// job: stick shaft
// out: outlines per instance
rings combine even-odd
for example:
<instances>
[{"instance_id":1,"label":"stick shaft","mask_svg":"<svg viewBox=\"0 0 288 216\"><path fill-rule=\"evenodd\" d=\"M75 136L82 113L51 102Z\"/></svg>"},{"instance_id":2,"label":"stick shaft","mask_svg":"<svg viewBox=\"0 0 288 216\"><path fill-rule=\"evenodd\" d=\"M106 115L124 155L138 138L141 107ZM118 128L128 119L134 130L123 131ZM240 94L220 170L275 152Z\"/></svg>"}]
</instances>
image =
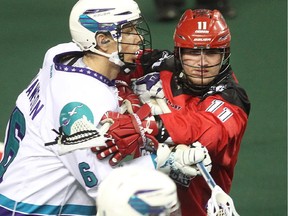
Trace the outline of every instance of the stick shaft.
<instances>
[{"instance_id":1,"label":"stick shaft","mask_svg":"<svg viewBox=\"0 0 288 216\"><path fill-rule=\"evenodd\" d=\"M156 101L160 107L164 114L165 113L171 113L171 112L164 98L156 98Z\"/></svg>"},{"instance_id":2,"label":"stick shaft","mask_svg":"<svg viewBox=\"0 0 288 216\"><path fill-rule=\"evenodd\" d=\"M213 189L216 185L216 184L213 178L207 170L204 164L202 163L204 162L201 162L197 163L197 166L199 170L209 186L212 191Z\"/></svg>"}]
</instances>

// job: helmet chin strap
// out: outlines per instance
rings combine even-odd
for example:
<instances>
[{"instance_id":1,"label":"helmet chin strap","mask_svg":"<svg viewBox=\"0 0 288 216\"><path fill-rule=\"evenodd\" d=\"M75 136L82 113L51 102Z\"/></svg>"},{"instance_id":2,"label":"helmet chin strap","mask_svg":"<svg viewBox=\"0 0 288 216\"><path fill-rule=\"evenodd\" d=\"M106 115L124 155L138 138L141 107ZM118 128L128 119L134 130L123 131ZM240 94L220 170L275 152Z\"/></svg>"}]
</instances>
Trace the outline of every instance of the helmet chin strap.
<instances>
[{"instance_id":1,"label":"helmet chin strap","mask_svg":"<svg viewBox=\"0 0 288 216\"><path fill-rule=\"evenodd\" d=\"M121 67L125 65L125 63L124 62L120 60L118 53L120 52L116 51L110 54L105 53L99 50L94 47L91 47L90 50L91 51L100 55L108 58L110 62L111 62Z\"/></svg>"},{"instance_id":2,"label":"helmet chin strap","mask_svg":"<svg viewBox=\"0 0 288 216\"><path fill-rule=\"evenodd\" d=\"M121 67L125 65L126 64L122 61L120 59L117 51L116 51L112 53L111 52L109 59L109 61L115 63L115 64L120 66Z\"/></svg>"}]
</instances>

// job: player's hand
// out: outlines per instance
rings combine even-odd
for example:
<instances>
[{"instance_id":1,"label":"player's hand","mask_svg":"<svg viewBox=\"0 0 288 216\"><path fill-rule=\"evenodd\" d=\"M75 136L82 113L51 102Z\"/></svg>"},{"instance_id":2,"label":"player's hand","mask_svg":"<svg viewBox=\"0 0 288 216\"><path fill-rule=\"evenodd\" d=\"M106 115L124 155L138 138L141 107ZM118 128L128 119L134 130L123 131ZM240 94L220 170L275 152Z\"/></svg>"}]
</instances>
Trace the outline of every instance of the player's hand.
<instances>
[{"instance_id":1,"label":"player's hand","mask_svg":"<svg viewBox=\"0 0 288 216\"><path fill-rule=\"evenodd\" d=\"M162 99L164 98L164 94L162 85L162 81L160 80L160 76L159 72L155 72L146 75L140 78L135 81L133 86L133 90L139 97L142 103L149 103L151 98L158 98Z\"/></svg>"},{"instance_id":2,"label":"player's hand","mask_svg":"<svg viewBox=\"0 0 288 216\"><path fill-rule=\"evenodd\" d=\"M150 107L147 105L143 105L137 112L136 114L122 114L115 112L107 112L102 118L102 125L106 122L111 122L111 125L107 133L108 137L112 137L112 141L107 141L107 147L92 148L92 151L96 152L97 158L99 159L103 159L111 155L112 155L109 161L110 165L114 166L118 164L124 158L129 155L139 155L142 147L143 149L147 142L147 136L153 136L157 135L158 131L157 125L154 118L150 114Z\"/></svg>"},{"instance_id":3,"label":"player's hand","mask_svg":"<svg viewBox=\"0 0 288 216\"><path fill-rule=\"evenodd\" d=\"M132 90L125 81L117 80L116 81L116 86L118 90L118 96L119 104L121 111L119 112L123 114L126 113L131 113L129 114L135 113L138 111L141 105L140 105L141 103L139 98Z\"/></svg>"},{"instance_id":4,"label":"player's hand","mask_svg":"<svg viewBox=\"0 0 288 216\"><path fill-rule=\"evenodd\" d=\"M196 175L200 175L200 171L197 169L196 164L203 161L206 166L210 172L211 168L211 160L206 147L197 142L190 145L179 144L171 149L168 145L164 144L159 144L157 152L157 168L161 171L165 173L170 173L171 171L175 172L179 172L190 177L195 177Z\"/></svg>"},{"instance_id":5,"label":"player's hand","mask_svg":"<svg viewBox=\"0 0 288 216\"><path fill-rule=\"evenodd\" d=\"M167 50L161 50L155 49L153 50L145 50L145 51L140 57L140 62L144 71L144 74L147 74L153 72L159 72L163 70L175 71L175 66L173 53Z\"/></svg>"},{"instance_id":6,"label":"player's hand","mask_svg":"<svg viewBox=\"0 0 288 216\"><path fill-rule=\"evenodd\" d=\"M204 146L199 142L196 142L191 145L191 148L194 148L199 150L204 151L204 153L205 155L203 160L196 163L202 162L204 166L205 166L207 171L210 172L212 168L212 162L210 156L206 147ZM202 175L197 166L196 165L196 164L191 165L197 170L197 175Z\"/></svg>"}]
</instances>

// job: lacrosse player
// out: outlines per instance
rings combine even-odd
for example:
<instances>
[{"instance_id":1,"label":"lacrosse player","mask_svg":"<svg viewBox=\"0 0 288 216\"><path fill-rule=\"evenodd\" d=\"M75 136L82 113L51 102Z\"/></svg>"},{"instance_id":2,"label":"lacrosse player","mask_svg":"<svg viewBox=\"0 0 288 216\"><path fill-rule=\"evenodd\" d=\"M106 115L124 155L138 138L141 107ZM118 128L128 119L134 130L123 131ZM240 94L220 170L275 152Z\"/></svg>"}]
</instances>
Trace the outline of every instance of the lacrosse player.
<instances>
[{"instance_id":1,"label":"lacrosse player","mask_svg":"<svg viewBox=\"0 0 288 216\"><path fill-rule=\"evenodd\" d=\"M4 153L0 165L0 215L96 215L96 203L97 187L112 169L107 159L100 162L89 148L93 146L105 146L109 138L104 135L110 126L105 124L101 128L98 123L106 111L120 111L118 103L118 91L115 84L115 79L120 72L129 73L135 65L136 55L139 49L145 50L145 45L149 47L150 33L142 17L136 1L130 0L79 0L71 10L69 25L73 43L60 44L47 51L42 67L36 76L17 98L16 106L11 114L6 132ZM167 169L171 164L176 171L178 166L185 173L198 172L189 165L201 161L208 156L205 149L190 148L171 150L164 145L159 150L159 155L149 155L135 159L131 163L142 167ZM166 160L170 161L169 165Z\"/></svg>"},{"instance_id":2,"label":"lacrosse player","mask_svg":"<svg viewBox=\"0 0 288 216\"><path fill-rule=\"evenodd\" d=\"M203 9L193 10L188 9L182 16L174 32L174 55L170 56L167 52L157 64L153 63L152 67L156 70L162 67L169 66L166 70L150 73L136 80L133 84L134 91L139 96L142 103L150 105L149 130L145 130L146 136L154 142L153 137L159 142L164 142L174 144L184 143L188 144L198 141L207 148L212 160L212 167L211 174L217 183L226 193L230 192L235 167L237 160L241 141L246 128L250 109L250 103L246 92L238 83L230 64L230 45L231 37L229 28L220 12L216 10L207 10ZM211 191L202 177L197 176L192 180L176 174L170 175L177 183L177 188L183 216L195 215L199 216L206 215L206 207ZM139 150L134 146L142 146L141 139L129 142L118 142L124 137L120 130L125 131L125 127L121 127L121 119L125 119L126 115L118 116L116 120L110 112L109 117L116 121L117 134L107 131L114 138L115 143L105 149L101 148L97 155L100 159L112 154L116 162L121 160L125 155ZM139 131L147 126L147 118L141 118L135 126L134 131Z\"/></svg>"}]
</instances>

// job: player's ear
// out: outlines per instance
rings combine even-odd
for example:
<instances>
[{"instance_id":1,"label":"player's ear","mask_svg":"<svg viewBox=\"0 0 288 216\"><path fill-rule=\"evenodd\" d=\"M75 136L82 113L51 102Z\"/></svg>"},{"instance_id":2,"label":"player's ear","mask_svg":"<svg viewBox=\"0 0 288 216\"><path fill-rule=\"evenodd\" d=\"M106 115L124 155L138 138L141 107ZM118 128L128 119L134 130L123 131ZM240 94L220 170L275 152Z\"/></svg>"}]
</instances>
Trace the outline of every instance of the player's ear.
<instances>
[{"instance_id":1,"label":"player's ear","mask_svg":"<svg viewBox=\"0 0 288 216\"><path fill-rule=\"evenodd\" d=\"M109 36L101 33L96 35L97 48L100 49L105 52L106 51L108 50L109 45L112 40Z\"/></svg>"}]
</instances>

